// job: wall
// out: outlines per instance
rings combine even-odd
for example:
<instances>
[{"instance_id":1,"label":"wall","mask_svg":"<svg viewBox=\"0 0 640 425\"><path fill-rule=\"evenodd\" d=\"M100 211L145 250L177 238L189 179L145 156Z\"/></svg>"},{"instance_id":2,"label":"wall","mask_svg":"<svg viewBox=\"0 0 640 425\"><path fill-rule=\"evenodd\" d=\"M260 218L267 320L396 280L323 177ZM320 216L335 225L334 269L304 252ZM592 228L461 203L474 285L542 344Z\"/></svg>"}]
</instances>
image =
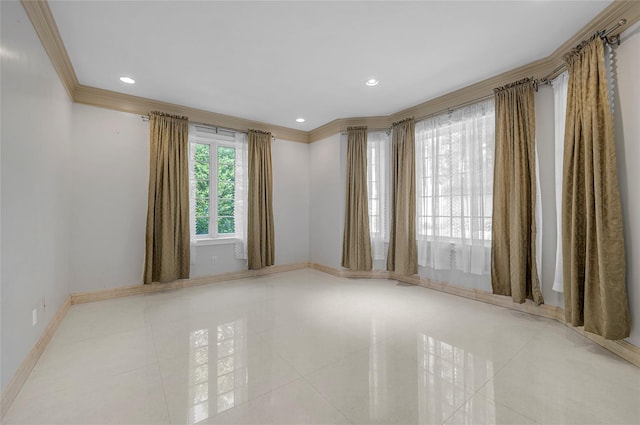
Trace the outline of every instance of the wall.
<instances>
[{"instance_id":1,"label":"wall","mask_svg":"<svg viewBox=\"0 0 640 425\"><path fill-rule=\"evenodd\" d=\"M1 229L1 328L1 383L3 390L6 385L69 294L69 234L71 211L71 102L20 3L2 1L0 5L1 25L1 143ZM32 327L32 309L38 309L38 324Z\"/></svg>"},{"instance_id":2,"label":"wall","mask_svg":"<svg viewBox=\"0 0 640 425\"><path fill-rule=\"evenodd\" d=\"M75 104L73 108L73 176L73 224L71 246L71 293L115 288L141 283L144 255L149 163L149 125L138 115ZM278 140L272 145L276 255L276 265L307 262L309 249L309 145L300 143ZM191 267L191 277L197 277L246 270L246 260L235 260L234 244L215 244L196 247Z\"/></svg>"},{"instance_id":3,"label":"wall","mask_svg":"<svg viewBox=\"0 0 640 425\"><path fill-rule=\"evenodd\" d=\"M618 170L623 217L627 266L627 285L631 315L631 334L628 341L635 345L640 347L640 205L640 81L640 22L624 32L621 37L622 43L615 51L615 58L614 65L616 76L615 126Z\"/></svg>"},{"instance_id":4,"label":"wall","mask_svg":"<svg viewBox=\"0 0 640 425\"><path fill-rule=\"evenodd\" d=\"M272 145L273 195L274 222L275 234L275 265L282 265L309 262L309 204L310 200L309 187L309 155L310 145L277 139ZM196 263L191 265L191 275L194 277L246 270L246 260L236 260L234 244L217 244L213 245L197 246L196 251ZM214 264L212 257L216 258Z\"/></svg>"},{"instance_id":5,"label":"wall","mask_svg":"<svg viewBox=\"0 0 640 425\"><path fill-rule=\"evenodd\" d=\"M272 144L273 192L273 199L276 252L275 264L280 265L291 264L309 261L310 229L310 177L309 173L310 157L310 144L284 141L278 139Z\"/></svg>"},{"instance_id":6,"label":"wall","mask_svg":"<svg viewBox=\"0 0 640 425\"><path fill-rule=\"evenodd\" d=\"M149 166L149 136L148 123L142 121L139 115L74 104L73 109L73 198L71 242L71 293L110 288L140 283L144 258Z\"/></svg>"},{"instance_id":7,"label":"wall","mask_svg":"<svg viewBox=\"0 0 640 425\"><path fill-rule=\"evenodd\" d=\"M342 153L341 135L337 134L323 140L310 144L310 191L312 195L310 201L310 262L316 263L335 268L341 268L342 240L344 221L344 196L345 192L342 166L343 158L347 156Z\"/></svg>"}]
</instances>

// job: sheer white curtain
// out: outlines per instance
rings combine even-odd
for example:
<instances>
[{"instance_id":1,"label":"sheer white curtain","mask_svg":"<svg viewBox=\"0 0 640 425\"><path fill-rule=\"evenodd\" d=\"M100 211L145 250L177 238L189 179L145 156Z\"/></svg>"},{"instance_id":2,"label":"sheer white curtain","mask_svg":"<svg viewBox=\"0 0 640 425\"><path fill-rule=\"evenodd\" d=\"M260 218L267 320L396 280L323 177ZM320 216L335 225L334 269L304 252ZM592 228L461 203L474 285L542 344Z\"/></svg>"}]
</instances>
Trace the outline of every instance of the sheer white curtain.
<instances>
[{"instance_id":1,"label":"sheer white curtain","mask_svg":"<svg viewBox=\"0 0 640 425\"><path fill-rule=\"evenodd\" d=\"M494 149L495 143L495 115L494 100L490 99L437 116L416 123L416 169L418 262L420 266L436 270L450 270L474 275L489 276L490 270Z\"/></svg>"},{"instance_id":2,"label":"sheer white curtain","mask_svg":"<svg viewBox=\"0 0 640 425\"><path fill-rule=\"evenodd\" d=\"M248 160L247 135L243 133L236 132L235 135L236 159L235 168L235 186L234 209L235 235L236 239L235 248L235 255L236 259L247 259L247 211L248 189L248 170L247 166Z\"/></svg>"},{"instance_id":3,"label":"sheer white curtain","mask_svg":"<svg viewBox=\"0 0 640 425\"><path fill-rule=\"evenodd\" d=\"M555 187L556 209L556 251L555 274L552 289L557 292L563 292L562 226L562 191L563 171L564 143L568 82L569 79L567 70L551 82L554 94L555 158Z\"/></svg>"},{"instance_id":4,"label":"sheer white curtain","mask_svg":"<svg viewBox=\"0 0 640 425\"><path fill-rule=\"evenodd\" d=\"M370 236L373 260L385 260L387 252L385 245L388 241L389 235L388 208L389 196L389 153L390 137L388 132L369 132L367 135L367 177L368 191Z\"/></svg>"}]
</instances>

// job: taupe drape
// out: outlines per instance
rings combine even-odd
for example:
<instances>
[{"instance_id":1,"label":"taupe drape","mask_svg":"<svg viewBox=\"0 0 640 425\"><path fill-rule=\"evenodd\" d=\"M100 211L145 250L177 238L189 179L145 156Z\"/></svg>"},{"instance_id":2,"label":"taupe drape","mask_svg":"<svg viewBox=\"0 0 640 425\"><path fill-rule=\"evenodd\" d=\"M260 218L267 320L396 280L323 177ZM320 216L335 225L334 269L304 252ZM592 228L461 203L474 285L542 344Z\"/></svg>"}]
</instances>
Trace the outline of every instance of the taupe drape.
<instances>
[{"instance_id":1,"label":"taupe drape","mask_svg":"<svg viewBox=\"0 0 640 425\"><path fill-rule=\"evenodd\" d=\"M526 79L495 90L495 101L496 127L492 228L492 286L494 294L511 295L514 302L523 303L526 298L532 298L536 304L544 303L537 272L536 255L536 226L535 215L536 201L534 81Z\"/></svg>"},{"instance_id":2,"label":"taupe drape","mask_svg":"<svg viewBox=\"0 0 640 425\"><path fill-rule=\"evenodd\" d=\"M417 274L417 248L415 224L416 207L415 202L415 120L411 118L394 123L392 127L391 170L390 236L387 260L387 270L408 275Z\"/></svg>"},{"instance_id":3,"label":"taupe drape","mask_svg":"<svg viewBox=\"0 0 640 425\"><path fill-rule=\"evenodd\" d=\"M625 284L625 256L622 219L617 177L615 144L612 113L608 93L605 65L604 42L597 36L566 57L569 74L565 136L563 187L563 265L565 312L567 322L575 326L583 325L586 331L598 334L608 339L621 339L630 335L630 321L627 294Z\"/></svg>"},{"instance_id":4,"label":"taupe drape","mask_svg":"<svg viewBox=\"0 0 640 425\"><path fill-rule=\"evenodd\" d=\"M149 120L150 130L150 169L146 234L146 247L143 279L144 283L159 282L166 282L189 277L190 263L189 199L188 140L188 118L173 116L151 111Z\"/></svg>"},{"instance_id":5,"label":"taupe drape","mask_svg":"<svg viewBox=\"0 0 640 425\"><path fill-rule=\"evenodd\" d=\"M368 271L372 269L372 261L369 222L369 217L367 183L367 127L349 127L347 134L346 194L345 215L342 254L342 267L357 271Z\"/></svg>"},{"instance_id":6,"label":"taupe drape","mask_svg":"<svg viewBox=\"0 0 640 425\"><path fill-rule=\"evenodd\" d=\"M275 257L274 238L274 223L272 201L272 176L271 133L254 130L249 130L248 135L248 213L247 256L249 269L258 269L273 265Z\"/></svg>"}]
</instances>

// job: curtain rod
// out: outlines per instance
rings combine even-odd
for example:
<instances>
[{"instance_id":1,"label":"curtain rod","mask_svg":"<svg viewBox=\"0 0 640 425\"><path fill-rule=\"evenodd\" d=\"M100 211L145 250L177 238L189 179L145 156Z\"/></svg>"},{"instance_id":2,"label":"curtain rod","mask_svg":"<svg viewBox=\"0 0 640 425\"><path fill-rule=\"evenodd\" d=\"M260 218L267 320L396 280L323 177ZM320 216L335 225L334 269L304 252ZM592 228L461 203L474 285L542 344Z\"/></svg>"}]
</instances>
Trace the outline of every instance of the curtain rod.
<instances>
[{"instance_id":1,"label":"curtain rod","mask_svg":"<svg viewBox=\"0 0 640 425\"><path fill-rule=\"evenodd\" d=\"M439 115L446 113L451 113L460 108L494 98L494 94L491 94L478 98L443 109L423 116L417 117L415 119L416 122L420 121Z\"/></svg>"},{"instance_id":2,"label":"curtain rod","mask_svg":"<svg viewBox=\"0 0 640 425\"><path fill-rule=\"evenodd\" d=\"M436 111L432 113L423 116L415 117L414 119L416 123L423 120L442 114L447 113L451 113L461 108L466 106L475 104L483 101L493 99L495 94L491 94L452 106L448 108ZM391 134L391 127L386 128L369 128L367 132L387 132L387 134ZM341 134L345 135L348 133L343 131Z\"/></svg>"},{"instance_id":3,"label":"curtain rod","mask_svg":"<svg viewBox=\"0 0 640 425\"><path fill-rule=\"evenodd\" d=\"M189 123L196 126L200 126L212 129L220 130L238 133L248 134L248 131L243 131L234 129L226 128L199 122L189 121ZM141 115L141 118L143 122L148 122L149 120L149 115ZM276 137L272 135L272 141L276 141Z\"/></svg>"},{"instance_id":4,"label":"curtain rod","mask_svg":"<svg viewBox=\"0 0 640 425\"><path fill-rule=\"evenodd\" d=\"M601 33L600 38L608 44L613 45L620 45L620 36L618 35L609 36L612 32L623 26L627 23L627 20L623 18L618 21L616 25L608 30L603 30L598 33ZM547 75L537 81L537 86L551 84L551 79L556 76L557 73L567 68L565 63L564 63L557 67ZM582 43L578 44L581 45Z\"/></svg>"}]
</instances>

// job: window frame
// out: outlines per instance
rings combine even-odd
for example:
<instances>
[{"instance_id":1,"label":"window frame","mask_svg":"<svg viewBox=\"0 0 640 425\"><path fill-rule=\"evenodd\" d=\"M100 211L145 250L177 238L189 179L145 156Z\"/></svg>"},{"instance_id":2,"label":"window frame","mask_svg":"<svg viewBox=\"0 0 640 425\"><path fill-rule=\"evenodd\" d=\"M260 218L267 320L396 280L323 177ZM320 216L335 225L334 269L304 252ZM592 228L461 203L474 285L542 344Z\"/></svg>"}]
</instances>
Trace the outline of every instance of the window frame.
<instances>
[{"instance_id":1,"label":"window frame","mask_svg":"<svg viewBox=\"0 0 640 425\"><path fill-rule=\"evenodd\" d=\"M198 183L194 174L196 145L200 144L205 145L209 145L209 204L208 202L209 213L208 234L197 234L196 225L198 217L196 210L197 197L195 191L195 185L191 196L194 210L191 214L194 220L194 236L197 243L203 245L230 242L236 239L237 235L235 231L235 220L234 223L234 233L218 233L218 221L219 217L218 213L219 195L218 185L219 181L219 168L218 147L225 147L233 148L237 156L237 144L234 137L224 135L216 132L212 133L210 137L204 137L196 135L191 139L189 148L192 152L191 156L193 159L190 171L193 177L191 180L194 185ZM236 182L234 177L234 205L235 203L235 186ZM234 163L234 176L236 167L236 160Z\"/></svg>"}]
</instances>

